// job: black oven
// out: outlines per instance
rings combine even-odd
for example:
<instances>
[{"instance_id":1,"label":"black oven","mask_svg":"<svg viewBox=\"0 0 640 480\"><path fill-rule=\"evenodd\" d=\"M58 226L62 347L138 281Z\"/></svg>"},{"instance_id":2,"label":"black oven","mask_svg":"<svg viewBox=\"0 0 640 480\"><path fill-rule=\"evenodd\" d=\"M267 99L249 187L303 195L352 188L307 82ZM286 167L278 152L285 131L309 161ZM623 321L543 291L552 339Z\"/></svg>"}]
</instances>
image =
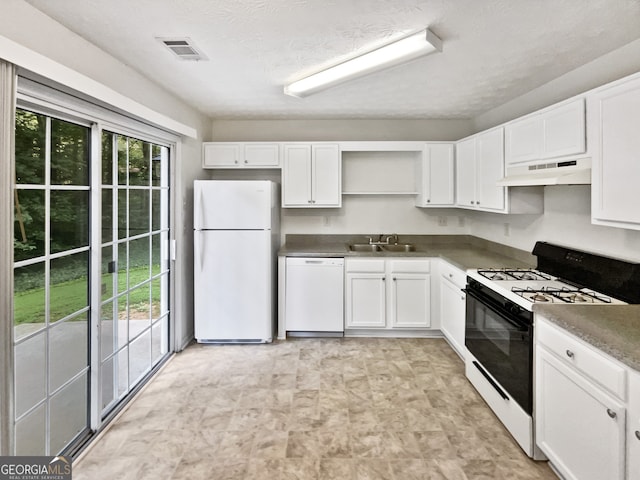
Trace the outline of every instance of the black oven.
<instances>
[{"instance_id":1,"label":"black oven","mask_svg":"<svg viewBox=\"0 0 640 480\"><path fill-rule=\"evenodd\" d=\"M533 313L508 300L488 287L472 279L467 277L465 344L470 353L475 357L474 365L505 400L510 398L514 400L530 415L532 414L533 343Z\"/></svg>"}]
</instances>

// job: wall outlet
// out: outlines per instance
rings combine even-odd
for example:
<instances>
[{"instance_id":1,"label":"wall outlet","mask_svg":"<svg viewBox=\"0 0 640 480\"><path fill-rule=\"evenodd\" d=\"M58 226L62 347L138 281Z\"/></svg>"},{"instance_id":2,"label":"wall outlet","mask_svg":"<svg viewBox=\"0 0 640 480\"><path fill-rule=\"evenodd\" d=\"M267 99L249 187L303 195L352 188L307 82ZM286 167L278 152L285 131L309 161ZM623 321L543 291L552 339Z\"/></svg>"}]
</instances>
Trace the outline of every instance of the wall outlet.
<instances>
[{"instance_id":1,"label":"wall outlet","mask_svg":"<svg viewBox=\"0 0 640 480\"><path fill-rule=\"evenodd\" d=\"M439 216L438 219L438 225L441 226L447 226L447 217L445 216Z\"/></svg>"},{"instance_id":2,"label":"wall outlet","mask_svg":"<svg viewBox=\"0 0 640 480\"><path fill-rule=\"evenodd\" d=\"M330 218L327 214L327 216L323 216L323 224L326 228L327 227L330 225Z\"/></svg>"},{"instance_id":3,"label":"wall outlet","mask_svg":"<svg viewBox=\"0 0 640 480\"><path fill-rule=\"evenodd\" d=\"M508 223L504 223L504 236L509 237L510 235L510 224Z\"/></svg>"}]
</instances>

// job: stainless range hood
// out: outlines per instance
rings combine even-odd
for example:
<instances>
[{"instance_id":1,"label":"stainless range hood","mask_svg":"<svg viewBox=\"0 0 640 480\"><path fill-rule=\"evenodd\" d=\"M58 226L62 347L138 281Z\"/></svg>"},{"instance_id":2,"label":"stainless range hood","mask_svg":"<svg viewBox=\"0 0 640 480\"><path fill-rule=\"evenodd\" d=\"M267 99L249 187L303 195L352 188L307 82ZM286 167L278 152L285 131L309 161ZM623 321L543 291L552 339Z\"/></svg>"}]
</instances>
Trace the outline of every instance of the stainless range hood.
<instances>
[{"instance_id":1,"label":"stainless range hood","mask_svg":"<svg viewBox=\"0 0 640 480\"><path fill-rule=\"evenodd\" d=\"M582 158L582 159L563 162L556 162L533 165L529 165L513 167L508 167L506 176L497 182L497 186L530 186L563 185L591 184L591 158Z\"/></svg>"}]
</instances>

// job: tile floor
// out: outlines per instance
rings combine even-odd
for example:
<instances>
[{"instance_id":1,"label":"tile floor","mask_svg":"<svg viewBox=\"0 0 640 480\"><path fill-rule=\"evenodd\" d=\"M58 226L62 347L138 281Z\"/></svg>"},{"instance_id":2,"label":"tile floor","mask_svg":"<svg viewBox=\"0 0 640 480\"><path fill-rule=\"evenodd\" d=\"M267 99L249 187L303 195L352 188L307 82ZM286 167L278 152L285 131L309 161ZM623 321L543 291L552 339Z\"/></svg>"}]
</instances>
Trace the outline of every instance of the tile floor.
<instances>
[{"instance_id":1,"label":"tile floor","mask_svg":"<svg viewBox=\"0 0 640 480\"><path fill-rule=\"evenodd\" d=\"M74 466L74 480L114 479L311 480L517 479L556 479L547 464L528 460L465 378L462 362L442 339L297 339L266 345L232 346L191 346L176 356L149 384L99 441Z\"/></svg>"}]
</instances>

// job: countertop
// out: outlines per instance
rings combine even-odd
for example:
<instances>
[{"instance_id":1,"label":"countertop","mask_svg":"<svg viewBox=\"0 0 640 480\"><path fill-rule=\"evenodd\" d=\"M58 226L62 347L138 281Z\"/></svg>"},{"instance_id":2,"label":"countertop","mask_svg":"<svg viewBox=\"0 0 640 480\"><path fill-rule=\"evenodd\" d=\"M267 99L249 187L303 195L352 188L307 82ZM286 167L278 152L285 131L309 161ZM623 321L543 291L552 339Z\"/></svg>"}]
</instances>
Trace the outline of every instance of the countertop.
<instances>
[{"instance_id":1,"label":"countertop","mask_svg":"<svg viewBox=\"0 0 640 480\"><path fill-rule=\"evenodd\" d=\"M367 237L363 235L287 235L286 243L279 251L279 256L317 257L432 257L441 258L463 270L474 268L533 267L537 264L535 257L527 252L467 235L400 235L400 243L413 243L416 247L416 251L399 253L379 252L353 252L348 249L349 243L367 243ZM559 326L635 370L640 371L640 305L552 305L534 304L533 310Z\"/></svg>"},{"instance_id":2,"label":"countertop","mask_svg":"<svg viewBox=\"0 0 640 480\"><path fill-rule=\"evenodd\" d=\"M413 243L417 250L410 252L351 252L347 246L351 243L367 243L367 235L287 235L287 240L284 246L278 252L278 256L307 257L434 257L443 259L463 270L474 268L522 267L526 268L535 266L535 257L527 252L466 235L400 235L400 243Z\"/></svg>"},{"instance_id":3,"label":"countertop","mask_svg":"<svg viewBox=\"0 0 640 480\"><path fill-rule=\"evenodd\" d=\"M533 309L536 314L540 314L553 323L578 337L635 370L640 371L640 305L561 305L557 304L549 305L535 304Z\"/></svg>"}]
</instances>

